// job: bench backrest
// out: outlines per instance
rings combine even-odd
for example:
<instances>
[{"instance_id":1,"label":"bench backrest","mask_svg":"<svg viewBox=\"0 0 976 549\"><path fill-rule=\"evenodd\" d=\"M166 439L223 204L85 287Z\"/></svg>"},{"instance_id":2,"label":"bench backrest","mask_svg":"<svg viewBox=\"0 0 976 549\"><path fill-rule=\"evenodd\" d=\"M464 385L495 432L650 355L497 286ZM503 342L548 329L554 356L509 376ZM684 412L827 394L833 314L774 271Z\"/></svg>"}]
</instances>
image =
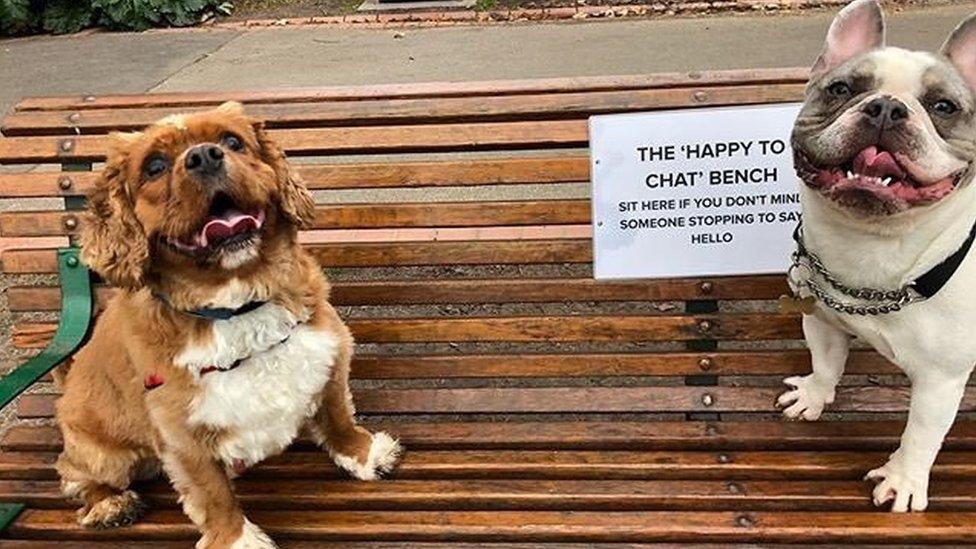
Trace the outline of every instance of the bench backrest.
<instances>
[{"instance_id":1,"label":"bench backrest","mask_svg":"<svg viewBox=\"0 0 976 549\"><path fill-rule=\"evenodd\" d=\"M242 100L250 113L264 118L320 200L314 229L301 235L334 281L334 296L361 346L353 371L359 412L371 416L441 416L454 419L551 415L552 421L579 418L717 420L730 416L773 417L779 377L808 371L798 318L778 314L772 301L786 289L782 276L739 277L598 283L592 280L588 190L587 117L594 114L800 100L805 83L804 70L772 70L630 77L606 77L494 83L405 85L255 93L213 93L28 99L3 121L0 165L46 164L28 173L0 172L0 197L28 199L28 211L0 213L3 269L6 274L55 273L55 247L66 245L80 227L80 197L91 187L109 130L137 128L172 112L207 108L229 99ZM903 411L907 395L902 387L866 384L840 390L834 412L886 413ZM17 314L57 311L60 293L55 286L18 284L8 291L9 308ZM22 349L40 349L51 337L54 324L22 320L15 327L12 344ZM848 371L863 377L895 372L873 352L857 351ZM52 396L22 398L22 417L50 416ZM97 286L98 302L103 303L113 289ZM963 408L972 410L974 395L968 395Z\"/></svg>"}]
</instances>

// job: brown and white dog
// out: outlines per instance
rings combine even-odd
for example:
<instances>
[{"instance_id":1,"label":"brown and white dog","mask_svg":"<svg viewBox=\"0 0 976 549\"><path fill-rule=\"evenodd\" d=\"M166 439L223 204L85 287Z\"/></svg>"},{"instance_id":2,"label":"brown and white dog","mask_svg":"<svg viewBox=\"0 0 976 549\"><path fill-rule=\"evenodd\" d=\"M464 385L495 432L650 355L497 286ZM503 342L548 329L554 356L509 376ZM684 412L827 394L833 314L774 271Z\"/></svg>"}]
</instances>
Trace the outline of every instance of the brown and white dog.
<instances>
[{"instance_id":1,"label":"brown and white dog","mask_svg":"<svg viewBox=\"0 0 976 549\"><path fill-rule=\"evenodd\" d=\"M234 495L231 479L246 468L285 449L303 429L326 449L338 466L360 479L370 480L391 469L400 453L399 443L385 433L372 434L356 425L348 378L354 340L328 300L330 288L316 261L297 244L297 231L314 216L314 201L262 124L246 116L238 103L228 103L212 111L165 119L138 133L113 135L115 145L92 195L82 240L84 262L121 289L98 320L90 341L76 356L63 381L64 394L57 403L57 418L64 437L64 449L57 463L64 493L83 500L78 522L88 527L109 527L133 522L143 508L138 495L129 489L130 481L164 470L179 494L184 511L203 533L196 547L274 547L273 541L245 517Z\"/></svg>"}]
</instances>

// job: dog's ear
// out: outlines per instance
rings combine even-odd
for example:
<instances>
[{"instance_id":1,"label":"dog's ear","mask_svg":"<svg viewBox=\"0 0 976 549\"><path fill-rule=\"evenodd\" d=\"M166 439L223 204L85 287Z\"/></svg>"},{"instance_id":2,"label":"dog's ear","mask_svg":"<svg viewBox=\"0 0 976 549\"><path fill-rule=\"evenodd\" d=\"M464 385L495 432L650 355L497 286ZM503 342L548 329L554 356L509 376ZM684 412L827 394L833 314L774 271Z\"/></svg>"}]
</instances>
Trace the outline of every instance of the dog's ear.
<instances>
[{"instance_id":1,"label":"dog's ear","mask_svg":"<svg viewBox=\"0 0 976 549\"><path fill-rule=\"evenodd\" d=\"M224 114L235 116L244 116L244 110L243 106L240 102L234 101L227 101L218 106L215 110L219 113Z\"/></svg>"},{"instance_id":2,"label":"dog's ear","mask_svg":"<svg viewBox=\"0 0 976 549\"><path fill-rule=\"evenodd\" d=\"M942 54L949 58L949 59L964 78L972 89L976 90L976 15L975 13L961 23L956 28L949 36L941 49Z\"/></svg>"},{"instance_id":3,"label":"dog's ear","mask_svg":"<svg viewBox=\"0 0 976 549\"><path fill-rule=\"evenodd\" d=\"M315 206L314 199L297 173L289 164L282 148L267 135L263 122L253 122L254 129L260 148L260 153L264 162L273 168L278 182L278 194L279 208L286 218L299 228L307 228L313 224L315 212Z\"/></svg>"},{"instance_id":4,"label":"dog's ear","mask_svg":"<svg viewBox=\"0 0 976 549\"><path fill-rule=\"evenodd\" d=\"M130 289L142 288L149 259L149 244L141 225L136 217L132 201L129 195L126 182L128 156L125 149L140 134L112 134L116 149L110 155L93 190L88 197L89 206L81 236L82 258L85 263L108 281L117 286Z\"/></svg>"},{"instance_id":5,"label":"dog's ear","mask_svg":"<svg viewBox=\"0 0 976 549\"><path fill-rule=\"evenodd\" d=\"M853 58L885 45L885 24L884 15L877 0L855 0L840 11L830 26L823 49L811 70L815 76L833 69Z\"/></svg>"}]
</instances>

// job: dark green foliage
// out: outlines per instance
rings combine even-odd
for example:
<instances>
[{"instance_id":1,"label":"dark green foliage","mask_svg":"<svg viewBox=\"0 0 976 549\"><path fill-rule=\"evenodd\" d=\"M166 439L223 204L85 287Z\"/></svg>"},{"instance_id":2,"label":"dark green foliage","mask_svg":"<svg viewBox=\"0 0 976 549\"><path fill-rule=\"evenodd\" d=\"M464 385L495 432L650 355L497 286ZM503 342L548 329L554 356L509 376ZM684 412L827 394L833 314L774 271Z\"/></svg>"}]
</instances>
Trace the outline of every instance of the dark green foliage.
<instances>
[{"instance_id":1,"label":"dark green foliage","mask_svg":"<svg viewBox=\"0 0 976 549\"><path fill-rule=\"evenodd\" d=\"M161 14L154 10L150 9L151 0L92 0L93 5L104 13L103 21L110 27L120 29L143 30L156 25L161 18Z\"/></svg>"},{"instance_id":2,"label":"dark green foliage","mask_svg":"<svg viewBox=\"0 0 976 549\"><path fill-rule=\"evenodd\" d=\"M0 34L8 34L21 33L35 26L37 17L31 6L31 0L0 0Z\"/></svg>"},{"instance_id":3,"label":"dark green foliage","mask_svg":"<svg viewBox=\"0 0 976 549\"><path fill-rule=\"evenodd\" d=\"M167 26L187 26L199 23L204 16L215 14L227 15L234 6L225 0L0 0L0 35L20 34L43 31L60 34L78 31L93 24L98 24L119 30L144 30L152 27Z\"/></svg>"},{"instance_id":4,"label":"dark green foliage","mask_svg":"<svg viewBox=\"0 0 976 549\"><path fill-rule=\"evenodd\" d=\"M42 24L43 30L57 34L63 34L77 32L91 25L93 17L93 13L90 3L84 0L52 0L47 2L42 15Z\"/></svg>"}]
</instances>

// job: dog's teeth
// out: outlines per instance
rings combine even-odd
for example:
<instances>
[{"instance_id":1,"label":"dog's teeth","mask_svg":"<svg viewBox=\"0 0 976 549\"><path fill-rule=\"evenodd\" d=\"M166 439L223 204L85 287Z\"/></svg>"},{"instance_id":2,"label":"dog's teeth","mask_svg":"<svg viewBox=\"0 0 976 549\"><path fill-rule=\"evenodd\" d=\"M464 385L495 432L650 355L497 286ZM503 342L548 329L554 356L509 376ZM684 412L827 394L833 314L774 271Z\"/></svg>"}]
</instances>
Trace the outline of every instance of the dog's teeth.
<instances>
[{"instance_id":1,"label":"dog's teeth","mask_svg":"<svg viewBox=\"0 0 976 549\"><path fill-rule=\"evenodd\" d=\"M848 179L852 179L855 177L852 171L847 171L847 175L846 173Z\"/></svg>"},{"instance_id":2,"label":"dog's teeth","mask_svg":"<svg viewBox=\"0 0 976 549\"><path fill-rule=\"evenodd\" d=\"M891 177L887 177L882 180L882 185L886 187L889 186L892 181L892 179Z\"/></svg>"}]
</instances>

